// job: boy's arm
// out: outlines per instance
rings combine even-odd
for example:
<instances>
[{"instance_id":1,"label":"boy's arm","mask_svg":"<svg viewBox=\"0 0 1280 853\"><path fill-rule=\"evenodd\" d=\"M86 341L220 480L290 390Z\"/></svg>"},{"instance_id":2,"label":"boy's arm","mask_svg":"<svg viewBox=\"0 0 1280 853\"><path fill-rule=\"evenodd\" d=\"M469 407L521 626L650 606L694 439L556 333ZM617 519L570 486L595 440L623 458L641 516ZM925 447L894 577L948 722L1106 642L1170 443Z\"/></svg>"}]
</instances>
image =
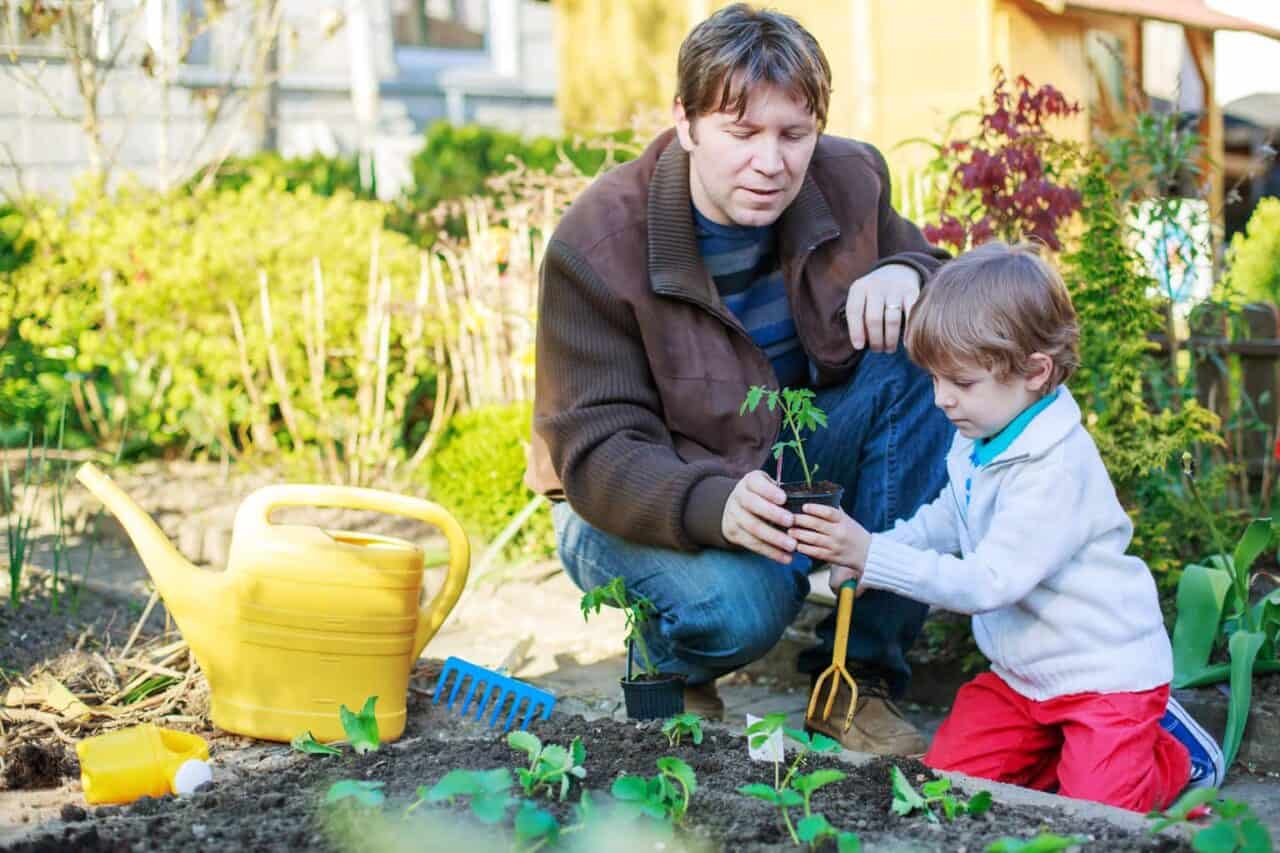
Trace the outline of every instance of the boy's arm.
<instances>
[{"instance_id":1,"label":"boy's arm","mask_svg":"<svg viewBox=\"0 0 1280 853\"><path fill-rule=\"evenodd\" d=\"M1041 473L1015 478L1002 489L988 531L971 555L962 558L906 543L896 534L873 534L861 582L869 587L884 589L958 613L980 613L1009 606L1025 597L1037 585L1068 562L1083 546L1090 532L1064 516L1063 508L1075 505L1083 490L1069 471L1058 470L1053 477Z\"/></svg>"},{"instance_id":2,"label":"boy's arm","mask_svg":"<svg viewBox=\"0 0 1280 853\"><path fill-rule=\"evenodd\" d=\"M951 482L947 481L937 499L919 508L911 518L898 520L891 529L876 535L897 543L919 549L925 549L946 553L957 553L960 549L958 532L961 521L958 516L958 507Z\"/></svg>"}]
</instances>

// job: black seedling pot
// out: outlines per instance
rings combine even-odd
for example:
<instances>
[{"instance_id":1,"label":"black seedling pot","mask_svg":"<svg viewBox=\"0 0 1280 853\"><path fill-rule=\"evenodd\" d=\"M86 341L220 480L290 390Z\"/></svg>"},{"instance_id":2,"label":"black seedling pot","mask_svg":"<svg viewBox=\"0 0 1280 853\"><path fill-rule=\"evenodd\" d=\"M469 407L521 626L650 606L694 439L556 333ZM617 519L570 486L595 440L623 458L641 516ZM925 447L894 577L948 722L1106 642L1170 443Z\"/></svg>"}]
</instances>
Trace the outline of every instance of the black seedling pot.
<instances>
[{"instance_id":1,"label":"black seedling pot","mask_svg":"<svg viewBox=\"0 0 1280 853\"><path fill-rule=\"evenodd\" d=\"M626 710L629 718L638 720L653 719L666 719L684 712L684 694L685 676L660 674L656 676L641 675L633 679L621 678L620 682L624 695Z\"/></svg>"},{"instance_id":2,"label":"black seedling pot","mask_svg":"<svg viewBox=\"0 0 1280 853\"><path fill-rule=\"evenodd\" d=\"M843 487L830 481L818 481L809 485L802 481L781 483L781 487L786 493L785 509L794 514L801 513L804 504L808 503L839 507L843 493Z\"/></svg>"}]
</instances>

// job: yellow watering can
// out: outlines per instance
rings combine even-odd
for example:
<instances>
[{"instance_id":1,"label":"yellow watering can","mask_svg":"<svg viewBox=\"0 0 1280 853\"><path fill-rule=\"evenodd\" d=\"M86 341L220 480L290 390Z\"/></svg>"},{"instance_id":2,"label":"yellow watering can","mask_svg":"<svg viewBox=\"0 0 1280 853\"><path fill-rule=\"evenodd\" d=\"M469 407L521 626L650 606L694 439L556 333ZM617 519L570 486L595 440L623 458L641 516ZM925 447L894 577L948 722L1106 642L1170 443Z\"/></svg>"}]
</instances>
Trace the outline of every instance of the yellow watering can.
<instances>
[{"instance_id":1,"label":"yellow watering can","mask_svg":"<svg viewBox=\"0 0 1280 853\"><path fill-rule=\"evenodd\" d=\"M268 485L248 496L237 511L226 571L201 570L186 560L145 512L96 467L86 463L76 476L117 517L131 538L210 685L212 723L225 730L262 739L286 741L309 729L318 741L343 739L338 706L358 709L368 696L378 696L376 715L382 740L398 739L405 725L408 678L413 664L455 605L467 578L470 557L468 540L456 520L440 506L424 500L365 488L318 485ZM271 512L285 506L336 507L379 511L417 519L441 528L449 543L450 557L444 585L431 602L419 605L424 559L422 548L404 540L370 534L323 530L314 526L271 523Z\"/></svg>"}]
</instances>

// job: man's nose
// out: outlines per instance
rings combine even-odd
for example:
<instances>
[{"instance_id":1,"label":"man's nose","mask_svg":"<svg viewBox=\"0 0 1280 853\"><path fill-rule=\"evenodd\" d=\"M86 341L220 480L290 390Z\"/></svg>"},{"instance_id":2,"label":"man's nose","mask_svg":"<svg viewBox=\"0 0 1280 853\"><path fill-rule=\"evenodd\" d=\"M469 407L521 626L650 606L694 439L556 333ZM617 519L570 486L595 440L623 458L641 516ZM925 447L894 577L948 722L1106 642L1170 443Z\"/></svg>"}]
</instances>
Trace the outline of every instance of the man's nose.
<instances>
[{"instance_id":1,"label":"man's nose","mask_svg":"<svg viewBox=\"0 0 1280 853\"><path fill-rule=\"evenodd\" d=\"M754 168L761 173L767 175L774 175L783 170L783 160L781 154L781 147L778 140L765 138L758 143L753 161Z\"/></svg>"}]
</instances>

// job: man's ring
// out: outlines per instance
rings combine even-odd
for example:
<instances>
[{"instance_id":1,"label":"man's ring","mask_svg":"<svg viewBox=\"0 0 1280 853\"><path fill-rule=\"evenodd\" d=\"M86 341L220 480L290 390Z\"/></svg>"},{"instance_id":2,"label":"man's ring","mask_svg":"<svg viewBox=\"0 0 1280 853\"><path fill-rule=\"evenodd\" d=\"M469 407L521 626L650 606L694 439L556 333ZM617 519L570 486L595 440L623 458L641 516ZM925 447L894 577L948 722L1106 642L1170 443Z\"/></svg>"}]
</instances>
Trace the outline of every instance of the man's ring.
<instances>
[{"instance_id":1,"label":"man's ring","mask_svg":"<svg viewBox=\"0 0 1280 853\"><path fill-rule=\"evenodd\" d=\"M887 304L885 307L886 310L894 310L901 311L903 308L902 304Z\"/></svg>"}]
</instances>

